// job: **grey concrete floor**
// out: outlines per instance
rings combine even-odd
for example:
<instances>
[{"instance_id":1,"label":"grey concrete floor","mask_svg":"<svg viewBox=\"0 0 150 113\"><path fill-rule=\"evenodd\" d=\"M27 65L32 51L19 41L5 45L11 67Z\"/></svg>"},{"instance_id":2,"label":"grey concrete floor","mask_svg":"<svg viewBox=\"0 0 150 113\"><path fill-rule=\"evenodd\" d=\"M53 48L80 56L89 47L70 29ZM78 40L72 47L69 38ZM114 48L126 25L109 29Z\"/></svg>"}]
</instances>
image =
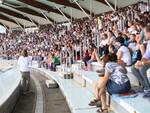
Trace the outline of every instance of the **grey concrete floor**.
<instances>
[{"instance_id":1,"label":"grey concrete floor","mask_svg":"<svg viewBox=\"0 0 150 113\"><path fill-rule=\"evenodd\" d=\"M20 96L16 105L13 112L11 113L34 113L35 104L36 100L36 90L35 85L32 79L30 85L32 86L30 87L33 92L29 94L25 95L20 95Z\"/></svg>"},{"instance_id":2,"label":"grey concrete floor","mask_svg":"<svg viewBox=\"0 0 150 113\"><path fill-rule=\"evenodd\" d=\"M35 74L37 78L39 78L40 83L42 86L44 99L45 103L44 107L45 109L45 113L71 113L69 108L64 97L61 92L59 88L52 88L48 89L45 84L45 82L46 78L41 75L40 75L36 73L37 74Z\"/></svg>"},{"instance_id":3,"label":"grey concrete floor","mask_svg":"<svg viewBox=\"0 0 150 113\"><path fill-rule=\"evenodd\" d=\"M42 76L38 73L35 72L31 74L34 75L39 81L41 85L43 91L44 103L44 113L71 113L69 108L64 97L61 92L59 88L52 88L48 89L45 85L45 80L47 79L43 76ZM32 94L26 95L21 95L19 99L13 112L14 113L34 113L36 98L36 87L33 81L31 81L31 89L33 92Z\"/></svg>"}]
</instances>

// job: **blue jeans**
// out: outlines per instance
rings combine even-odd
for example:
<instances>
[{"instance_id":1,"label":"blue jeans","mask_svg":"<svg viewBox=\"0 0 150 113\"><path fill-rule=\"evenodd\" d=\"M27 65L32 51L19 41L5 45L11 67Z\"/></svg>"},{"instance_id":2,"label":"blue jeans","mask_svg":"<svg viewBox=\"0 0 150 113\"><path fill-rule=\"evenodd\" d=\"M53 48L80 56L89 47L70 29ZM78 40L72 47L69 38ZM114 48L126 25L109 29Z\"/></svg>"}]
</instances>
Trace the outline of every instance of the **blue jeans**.
<instances>
[{"instance_id":1,"label":"blue jeans","mask_svg":"<svg viewBox=\"0 0 150 113\"><path fill-rule=\"evenodd\" d=\"M140 83L144 88L145 89L150 89L150 84L148 78L146 74L147 70L150 68L150 64L145 64L147 65L143 65L140 69L135 68L135 66L132 67L132 72L137 78Z\"/></svg>"},{"instance_id":2,"label":"blue jeans","mask_svg":"<svg viewBox=\"0 0 150 113\"><path fill-rule=\"evenodd\" d=\"M120 85L111 80L110 79L107 83L106 88L107 86L107 90L110 95L113 94L119 94L128 92L131 88L130 81L125 82L127 83L121 84Z\"/></svg>"}]
</instances>

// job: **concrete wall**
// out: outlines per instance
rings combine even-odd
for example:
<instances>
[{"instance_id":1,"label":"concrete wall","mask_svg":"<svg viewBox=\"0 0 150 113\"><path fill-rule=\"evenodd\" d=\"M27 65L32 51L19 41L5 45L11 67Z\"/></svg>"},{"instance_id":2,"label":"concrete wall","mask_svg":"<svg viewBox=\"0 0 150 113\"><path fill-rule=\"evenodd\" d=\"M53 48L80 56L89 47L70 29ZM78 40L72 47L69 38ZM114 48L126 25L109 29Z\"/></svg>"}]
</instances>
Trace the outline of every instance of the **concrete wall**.
<instances>
[{"instance_id":1,"label":"concrete wall","mask_svg":"<svg viewBox=\"0 0 150 113\"><path fill-rule=\"evenodd\" d=\"M18 68L14 68L1 74L0 75L0 113L11 113L13 109L20 94L20 90L21 86L20 84L21 80L21 76L19 71L16 69Z\"/></svg>"}]
</instances>

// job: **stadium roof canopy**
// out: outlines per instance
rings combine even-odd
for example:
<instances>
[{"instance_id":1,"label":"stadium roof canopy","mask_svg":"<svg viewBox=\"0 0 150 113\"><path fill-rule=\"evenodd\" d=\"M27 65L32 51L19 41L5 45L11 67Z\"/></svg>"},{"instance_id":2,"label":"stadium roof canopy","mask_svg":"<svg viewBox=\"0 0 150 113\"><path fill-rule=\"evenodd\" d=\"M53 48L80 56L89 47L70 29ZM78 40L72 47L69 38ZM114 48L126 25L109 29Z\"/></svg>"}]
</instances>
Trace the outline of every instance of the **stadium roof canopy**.
<instances>
[{"instance_id":1,"label":"stadium roof canopy","mask_svg":"<svg viewBox=\"0 0 150 113\"><path fill-rule=\"evenodd\" d=\"M115 9L128 6L129 5L134 4L138 2L138 0L0 0L0 24L8 28L14 28L21 27L23 28L31 26L37 26L45 24L50 24L63 22L68 21L70 21L86 17L90 17L90 15L98 15L105 12L111 11L115 11Z\"/></svg>"}]
</instances>

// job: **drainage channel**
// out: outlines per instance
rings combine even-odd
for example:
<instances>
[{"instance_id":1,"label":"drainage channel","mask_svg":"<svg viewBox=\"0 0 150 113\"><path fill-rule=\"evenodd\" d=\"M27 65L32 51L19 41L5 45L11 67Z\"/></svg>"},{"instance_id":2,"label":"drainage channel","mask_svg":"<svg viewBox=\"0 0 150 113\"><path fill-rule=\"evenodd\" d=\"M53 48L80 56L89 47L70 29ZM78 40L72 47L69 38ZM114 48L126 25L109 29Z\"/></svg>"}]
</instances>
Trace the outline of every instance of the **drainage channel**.
<instances>
[{"instance_id":1,"label":"drainage channel","mask_svg":"<svg viewBox=\"0 0 150 113\"><path fill-rule=\"evenodd\" d=\"M71 112L64 97L61 92L59 88L52 88L48 89L45 84L45 82L46 78L38 73L34 71L34 72L30 73L32 74L31 77L32 78L31 83L31 90L34 92L28 95L21 95L19 99L13 112L11 113L71 113Z\"/></svg>"}]
</instances>

